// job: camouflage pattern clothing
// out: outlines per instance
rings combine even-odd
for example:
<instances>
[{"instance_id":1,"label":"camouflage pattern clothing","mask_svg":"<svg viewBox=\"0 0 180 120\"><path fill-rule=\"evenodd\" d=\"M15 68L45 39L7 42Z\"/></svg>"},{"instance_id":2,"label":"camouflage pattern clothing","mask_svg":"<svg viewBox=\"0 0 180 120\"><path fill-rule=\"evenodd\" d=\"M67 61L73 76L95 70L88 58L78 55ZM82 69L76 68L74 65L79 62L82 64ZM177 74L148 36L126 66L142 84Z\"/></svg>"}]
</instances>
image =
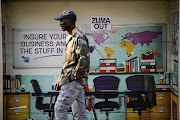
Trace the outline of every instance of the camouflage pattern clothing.
<instances>
[{"instance_id":1,"label":"camouflage pattern clothing","mask_svg":"<svg viewBox=\"0 0 180 120\"><path fill-rule=\"evenodd\" d=\"M77 27L73 29L72 34L72 35L69 34L66 39L66 47L65 60L63 68L61 72L61 74L58 79L59 83L60 87L68 82L72 82L71 81L75 80L85 87L86 87L88 78L89 68L90 60L89 45L88 40L84 34L77 28Z\"/></svg>"}]
</instances>

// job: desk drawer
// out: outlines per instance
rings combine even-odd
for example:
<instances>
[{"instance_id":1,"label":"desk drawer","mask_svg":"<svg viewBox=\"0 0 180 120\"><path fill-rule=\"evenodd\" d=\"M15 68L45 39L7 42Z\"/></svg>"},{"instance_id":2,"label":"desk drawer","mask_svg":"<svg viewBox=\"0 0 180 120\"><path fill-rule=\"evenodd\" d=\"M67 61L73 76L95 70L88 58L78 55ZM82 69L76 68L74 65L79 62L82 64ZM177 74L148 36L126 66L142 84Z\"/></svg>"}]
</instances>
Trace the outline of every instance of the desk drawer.
<instances>
[{"instance_id":1,"label":"desk drawer","mask_svg":"<svg viewBox=\"0 0 180 120\"><path fill-rule=\"evenodd\" d=\"M163 120L161 119L166 120L171 120L171 118L169 117L159 117L155 118L157 117L153 117L148 120Z\"/></svg>"},{"instance_id":2,"label":"desk drawer","mask_svg":"<svg viewBox=\"0 0 180 120\"><path fill-rule=\"evenodd\" d=\"M167 112L171 112L171 105L157 105L159 106L154 106L151 110L150 108L150 113L154 113L152 112L157 113L161 112L159 113Z\"/></svg>"},{"instance_id":3,"label":"desk drawer","mask_svg":"<svg viewBox=\"0 0 180 120\"><path fill-rule=\"evenodd\" d=\"M150 120L170 120L171 116L171 113L169 112L165 112L167 113L150 113Z\"/></svg>"},{"instance_id":4,"label":"desk drawer","mask_svg":"<svg viewBox=\"0 0 180 120\"><path fill-rule=\"evenodd\" d=\"M16 115L25 114L29 114L29 108L21 108L19 109L8 109L7 112L8 110L8 115Z\"/></svg>"},{"instance_id":5,"label":"desk drawer","mask_svg":"<svg viewBox=\"0 0 180 120\"><path fill-rule=\"evenodd\" d=\"M150 118L153 120L159 120L163 118L163 120L170 120L171 109L171 105L157 105L159 106L154 106L150 111Z\"/></svg>"},{"instance_id":6,"label":"desk drawer","mask_svg":"<svg viewBox=\"0 0 180 120\"><path fill-rule=\"evenodd\" d=\"M29 119L29 114L23 114L19 115L7 115L7 120L24 120Z\"/></svg>"},{"instance_id":7,"label":"desk drawer","mask_svg":"<svg viewBox=\"0 0 180 120\"><path fill-rule=\"evenodd\" d=\"M25 120L29 118L29 108L24 108L20 109L8 109L7 120Z\"/></svg>"},{"instance_id":8,"label":"desk drawer","mask_svg":"<svg viewBox=\"0 0 180 120\"><path fill-rule=\"evenodd\" d=\"M171 96L170 92L157 92L156 95L157 105L161 104L165 104L165 105L169 104L170 106L171 100Z\"/></svg>"},{"instance_id":9,"label":"desk drawer","mask_svg":"<svg viewBox=\"0 0 180 120\"><path fill-rule=\"evenodd\" d=\"M14 106L18 106L27 105L28 109L29 107L29 94L19 94L15 95L7 95L7 107L9 108Z\"/></svg>"}]
</instances>

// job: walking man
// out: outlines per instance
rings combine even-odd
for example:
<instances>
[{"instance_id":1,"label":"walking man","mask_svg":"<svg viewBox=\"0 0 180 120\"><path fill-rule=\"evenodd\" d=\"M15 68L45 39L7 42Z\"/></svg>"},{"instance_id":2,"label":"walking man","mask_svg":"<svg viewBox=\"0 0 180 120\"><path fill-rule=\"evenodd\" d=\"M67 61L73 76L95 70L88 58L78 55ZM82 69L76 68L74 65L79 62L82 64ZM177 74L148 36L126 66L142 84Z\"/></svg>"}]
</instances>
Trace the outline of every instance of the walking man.
<instances>
[{"instance_id":1,"label":"walking man","mask_svg":"<svg viewBox=\"0 0 180 120\"><path fill-rule=\"evenodd\" d=\"M76 20L76 15L73 11L69 10L65 10L65 11L61 13L61 15L53 19L61 21L60 22L60 27L61 27L63 31L67 31L69 34L66 39L66 47L65 60L63 68L59 77L55 85L55 89L60 91L59 95L55 104L55 112L56 120L68 120L68 110L70 107L72 108L73 116L76 120L88 120L88 119L85 106L85 95L84 88L86 87L88 78L89 68L90 59L89 46L88 40L84 34L78 29L75 24Z\"/></svg>"}]
</instances>

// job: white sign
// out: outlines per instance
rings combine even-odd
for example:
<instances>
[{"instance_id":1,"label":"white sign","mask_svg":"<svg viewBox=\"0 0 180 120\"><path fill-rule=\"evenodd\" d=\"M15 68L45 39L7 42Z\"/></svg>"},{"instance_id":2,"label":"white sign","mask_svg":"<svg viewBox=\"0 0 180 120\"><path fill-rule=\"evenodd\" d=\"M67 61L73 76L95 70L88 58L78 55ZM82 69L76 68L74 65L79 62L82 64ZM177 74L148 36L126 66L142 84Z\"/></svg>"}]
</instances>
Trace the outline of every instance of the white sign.
<instances>
[{"instance_id":1,"label":"white sign","mask_svg":"<svg viewBox=\"0 0 180 120\"><path fill-rule=\"evenodd\" d=\"M63 67L63 64L65 56L66 40L67 32L65 32L58 30L36 30L18 29L14 29L13 32L13 40L14 38L13 47L14 47L13 52L14 52L13 57L14 55L13 61L14 63L13 64L14 68L42 67Z\"/></svg>"},{"instance_id":2,"label":"white sign","mask_svg":"<svg viewBox=\"0 0 180 120\"><path fill-rule=\"evenodd\" d=\"M92 16L91 19L91 28L92 32L94 30L111 30L111 17L109 16Z\"/></svg>"}]
</instances>

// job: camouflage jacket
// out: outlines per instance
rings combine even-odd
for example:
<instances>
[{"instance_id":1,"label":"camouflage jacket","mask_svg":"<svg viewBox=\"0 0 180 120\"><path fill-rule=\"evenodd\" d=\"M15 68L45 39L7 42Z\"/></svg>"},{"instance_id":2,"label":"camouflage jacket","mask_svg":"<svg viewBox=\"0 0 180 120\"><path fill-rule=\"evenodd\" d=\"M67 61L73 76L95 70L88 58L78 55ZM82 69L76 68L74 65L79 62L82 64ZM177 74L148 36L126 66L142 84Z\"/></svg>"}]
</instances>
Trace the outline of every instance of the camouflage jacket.
<instances>
[{"instance_id":1,"label":"camouflage jacket","mask_svg":"<svg viewBox=\"0 0 180 120\"><path fill-rule=\"evenodd\" d=\"M60 86L61 86L66 83L75 80L79 82L79 83L85 87L86 87L88 78L89 68L90 60L89 45L88 40L84 34L76 27L72 32L72 35L68 35L66 39L66 48L65 59L63 68L61 72L61 74L58 79Z\"/></svg>"}]
</instances>

